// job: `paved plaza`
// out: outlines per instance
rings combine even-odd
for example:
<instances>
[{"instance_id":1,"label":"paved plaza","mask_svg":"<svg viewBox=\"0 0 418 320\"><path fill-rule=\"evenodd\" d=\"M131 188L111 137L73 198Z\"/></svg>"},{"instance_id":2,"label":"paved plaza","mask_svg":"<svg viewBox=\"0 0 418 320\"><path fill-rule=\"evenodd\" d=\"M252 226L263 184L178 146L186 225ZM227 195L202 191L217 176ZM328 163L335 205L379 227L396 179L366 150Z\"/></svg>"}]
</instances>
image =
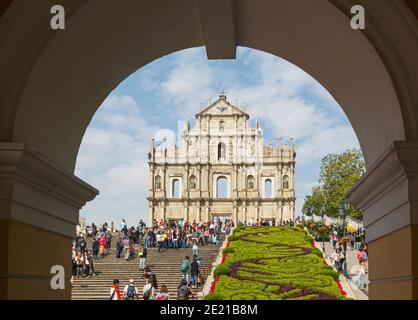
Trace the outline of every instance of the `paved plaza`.
<instances>
[{"instance_id":1,"label":"paved plaza","mask_svg":"<svg viewBox=\"0 0 418 320\"><path fill-rule=\"evenodd\" d=\"M357 249L352 249L350 245L348 245L347 250L347 264L348 274L350 278L356 275L356 273L358 270ZM329 260L331 256L334 251L333 248L332 244L328 241L329 242L325 242L325 258ZM361 290L364 294L368 295L368 283L369 285L368 272L366 275L366 288L362 290ZM321 247L322 249L322 242L318 242L318 243Z\"/></svg>"}]
</instances>

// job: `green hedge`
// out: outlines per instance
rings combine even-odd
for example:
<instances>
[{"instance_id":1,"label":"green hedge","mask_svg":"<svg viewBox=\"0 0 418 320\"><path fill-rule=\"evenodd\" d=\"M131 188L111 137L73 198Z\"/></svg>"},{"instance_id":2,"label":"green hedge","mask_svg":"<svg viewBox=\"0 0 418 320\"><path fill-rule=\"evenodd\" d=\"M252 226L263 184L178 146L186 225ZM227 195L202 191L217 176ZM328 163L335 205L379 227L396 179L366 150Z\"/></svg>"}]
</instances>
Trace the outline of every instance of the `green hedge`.
<instances>
[{"instance_id":1,"label":"green hedge","mask_svg":"<svg viewBox=\"0 0 418 320\"><path fill-rule=\"evenodd\" d=\"M229 264L224 263L217 266L214 271L214 276L217 277L221 276L222 275L229 275L230 273L230 268Z\"/></svg>"},{"instance_id":2,"label":"green hedge","mask_svg":"<svg viewBox=\"0 0 418 320\"><path fill-rule=\"evenodd\" d=\"M204 297L204 300L222 300L222 296L218 294L210 293Z\"/></svg>"},{"instance_id":3,"label":"green hedge","mask_svg":"<svg viewBox=\"0 0 418 320\"><path fill-rule=\"evenodd\" d=\"M319 297L318 293L338 299L344 299L335 281L339 274L323 264L322 252L318 249L311 247L312 239L305 232L298 227L245 227L235 230L233 235L228 238L233 240L228 248L224 249L223 253L229 253L227 262L215 268L215 277L219 277L214 294L208 298L217 297L223 300L235 300L239 299L248 300L273 299L277 300L296 299L315 299ZM231 265L236 265L232 271ZM283 290L282 285L287 285Z\"/></svg>"},{"instance_id":4,"label":"green hedge","mask_svg":"<svg viewBox=\"0 0 418 320\"><path fill-rule=\"evenodd\" d=\"M226 247L228 248L223 249L223 254L225 254L234 253L235 251L235 249L230 247Z\"/></svg>"}]
</instances>

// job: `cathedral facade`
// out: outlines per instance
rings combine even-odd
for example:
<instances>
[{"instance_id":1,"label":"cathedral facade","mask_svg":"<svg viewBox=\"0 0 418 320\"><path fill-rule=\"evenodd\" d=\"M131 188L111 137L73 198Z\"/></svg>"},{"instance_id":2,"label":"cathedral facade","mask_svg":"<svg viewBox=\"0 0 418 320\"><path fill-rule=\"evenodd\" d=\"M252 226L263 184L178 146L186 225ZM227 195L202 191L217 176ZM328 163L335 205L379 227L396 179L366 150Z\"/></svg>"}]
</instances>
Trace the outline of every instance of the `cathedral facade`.
<instances>
[{"instance_id":1,"label":"cathedral facade","mask_svg":"<svg viewBox=\"0 0 418 320\"><path fill-rule=\"evenodd\" d=\"M258 219L273 220L277 224L283 221L295 220L295 162L296 152L294 146L284 145L278 147L264 146L262 130L258 120L253 128L249 124L249 115L227 101L226 96L222 94L218 100L205 109L196 114L196 123L193 129L186 122L181 132L180 145L172 148L156 147L154 141L148 155L149 171L149 221L176 220L183 218L185 221L194 222L206 221L217 217L227 217L236 223L254 221Z\"/></svg>"}]
</instances>

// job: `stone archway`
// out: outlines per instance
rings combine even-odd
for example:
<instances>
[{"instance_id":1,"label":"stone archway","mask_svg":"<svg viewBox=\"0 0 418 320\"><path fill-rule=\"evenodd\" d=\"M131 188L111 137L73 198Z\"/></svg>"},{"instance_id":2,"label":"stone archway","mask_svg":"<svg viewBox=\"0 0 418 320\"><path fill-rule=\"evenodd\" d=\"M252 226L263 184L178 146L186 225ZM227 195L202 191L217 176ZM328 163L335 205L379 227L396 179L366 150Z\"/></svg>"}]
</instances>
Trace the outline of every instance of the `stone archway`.
<instances>
[{"instance_id":1,"label":"stone archway","mask_svg":"<svg viewBox=\"0 0 418 320\"><path fill-rule=\"evenodd\" d=\"M164 55L189 47L206 46L209 58L234 58L236 46L246 46L280 56L304 69L325 86L342 106L356 131L366 159L368 174L350 194L351 200L365 210L370 256L371 298L417 298L418 251L413 239L418 236L416 203L418 150L418 74L413 70L418 70L418 30L416 18L405 1L387 0L384 5L374 0L360 0L355 3L365 5L368 26L364 32L351 30L349 21L352 0L298 0L233 1L229 0L126 1L123 6L113 0L62 0L67 13L66 31L52 31L49 27L51 0L34 3L21 0L8 1L0 11L0 97L0 227L1 261L8 261L0 265L0 298L70 298L68 290L50 290L50 266L57 264L64 265L69 279L71 259L64 253L69 249L79 209L99 192L73 175L78 149L87 126L98 107L112 89L141 66ZM31 243L29 239L34 239L34 243L53 242L56 247L51 253L22 252L25 243ZM43 260L35 267L22 262Z\"/></svg>"}]
</instances>

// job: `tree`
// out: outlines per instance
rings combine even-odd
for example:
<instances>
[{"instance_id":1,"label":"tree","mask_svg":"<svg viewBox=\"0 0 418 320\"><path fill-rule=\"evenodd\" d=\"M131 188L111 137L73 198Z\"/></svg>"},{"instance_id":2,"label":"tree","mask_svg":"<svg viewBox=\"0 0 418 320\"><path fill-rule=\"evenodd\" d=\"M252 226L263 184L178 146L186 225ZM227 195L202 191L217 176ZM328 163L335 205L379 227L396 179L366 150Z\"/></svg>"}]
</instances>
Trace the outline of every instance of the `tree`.
<instances>
[{"instance_id":1,"label":"tree","mask_svg":"<svg viewBox=\"0 0 418 320\"><path fill-rule=\"evenodd\" d=\"M325 205L325 200L323 192L321 186L317 185L312 188L312 194L308 196L305 197L305 202L303 208L304 212L306 212L306 215L311 216L312 214L319 215L321 214L320 210L323 205Z\"/></svg>"},{"instance_id":2,"label":"tree","mask_svg":"<svg viewBox=\"0 0 418 320\"><path fill-rule=\"evenodd\" d=\"M365 164L361 151L356 149L350 149L340 154L330 154L323 158L320 173L319 185L312 188L312 195L306 197L304 207L311 210L315 215L320 215L320 208L324 205L326 214L333 217L338 216L340 207L343 202L348 191L358 182L365 172ZM357 219L362 219L362 212L352 206L347 214Z\"/></svg>"}]
</instances>

